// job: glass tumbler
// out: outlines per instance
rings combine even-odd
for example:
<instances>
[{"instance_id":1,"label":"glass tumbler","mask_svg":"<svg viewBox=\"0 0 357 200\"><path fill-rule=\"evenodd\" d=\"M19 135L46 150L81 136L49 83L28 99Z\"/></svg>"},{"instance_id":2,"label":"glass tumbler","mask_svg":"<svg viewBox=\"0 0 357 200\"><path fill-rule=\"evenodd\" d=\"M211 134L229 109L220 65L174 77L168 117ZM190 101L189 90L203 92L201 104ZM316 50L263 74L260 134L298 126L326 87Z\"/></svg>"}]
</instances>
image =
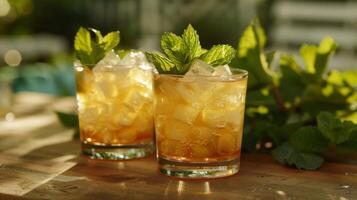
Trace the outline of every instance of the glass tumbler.
<instances>
[{"instance_id":1,"label":"glass tumbler","mask_svg":"<svg viewBox=\"0 0 357 200\"><path fill-rule=\"evenodd\" d=\"M159 168L160 172L166 175L184 178L211 178L222 177L232 175L239 171L240 158L245 106L248 73L244 70L232 69L232 75L222 76L188 76L165 74L154 74L154 91L155 95L154 106L155 131L156 137L157 155L159 162Z\"/></svg>"},{"instance_id":2,"label":"glass tumbler","mask_svg":"<svg viewBox=\"0 0 357 200\"><path fill-rule=\"evenodd\" d=\"M75 67L77 90L78 113L83 154L95 159L102 159L115 160L130 159L144 157L153 152L153 134L154 130L153 117L153 110L152 69L133 65L103 65L99 67L88 66L79 64Z\"/></svg>"}]
</instances>

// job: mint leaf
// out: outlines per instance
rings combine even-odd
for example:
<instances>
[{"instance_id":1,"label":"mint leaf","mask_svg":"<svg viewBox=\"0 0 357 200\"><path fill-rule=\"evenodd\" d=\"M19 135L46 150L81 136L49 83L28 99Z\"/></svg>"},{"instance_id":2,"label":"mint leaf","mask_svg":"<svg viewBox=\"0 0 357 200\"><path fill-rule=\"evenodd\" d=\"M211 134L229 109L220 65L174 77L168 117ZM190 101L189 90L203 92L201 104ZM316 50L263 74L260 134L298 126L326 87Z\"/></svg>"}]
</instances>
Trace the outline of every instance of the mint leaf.
<instances>
[{"instance_id":1,"label":"mint leaf","mask_svg":"<svg viewBox=\"0 0 357 200\"><path fill-rule=\"evenodd\" d=\"M198 58L203 53L201 47L199 39L199 37L196 31L192 26L190 23L187 28L184 31L182 35L183 44L184 44L187 57L188 57L188 62L190 62L196 58Z\"/></svg>"},{"instance_id":2,"label":"mint leaf","mask_svg":"<svg viewBox=\"0 0 357 200\"><path fill-rule=\"evenodd\" d=\"M92 51L93 51L91 43L91 37L90 33L87 29L80 27L75 37L74 44L75 53L77 58L84 64L90 64L94 63L93 57L92 59L91 56L90 57Z\"/></svg>"},{"instance_id":3,"label":"mint leaf","mask_svg":"<svg viewBox=\"0 0 357 200\"><path fill-rule=\"evenodd\" d=\"M160 73L180 73L180 71L178 70L173 62L164 56L160 54L156 53L153 53L145 52L146 58L147 58L149 62L153 63L156 68L159 72Z\"/></svg>"},{"instance_id":4,"label":"mint leaf","mask_svg":"<svg viewBox=\"0 0 357 200\"><path fill-rule=\"evenodd\" d=\"M316 57L317 47L313 45L304 44L300 49L300 54L302 57L305 65L306 71L313 74L316 72L315 67L315 61Z\"/></svg>"},{"instance_id":5,"label":"mint leaf","mask_svg":"<svg viewBox=\"0 0 357 200\"><path fill-rule=\"evenodd\" d=\"M231 62L235 55L235 49L228 45L218 45L214 46L209 50L203 49L200 44L199 37L195 29L189 24L181 36L179 36L173 33L164 33L161 38L161 43L160 41L161 49L164 51L165 55L147 53L146 57L147 57L149 61L153 63L159 72L159 73L174 74L180 74L182 75L186 73L192 65L192 63L194 60L199 58L205 62L214 66L222 65L227 64Z\"/></svg>"},{"instance_id":6,"label":"mint leaf","mask_svg":"<svg viewBox=\"0 0 357 200\"><path fill-rule=\"evenodd\" d=\"M320 167L324 161L324 159L320 156L310 153L305 153L298 150L292 145L288 142L286 142L273 150L272 154L275 160L277 160L279 163L284 164L290 166L294 166L299 169L312 170L314 170Z\"/></svg>"},{"instance_id":7,"label":"mint leaf","mask_svg":"<svg viewBox=\"0 0 357 200\"><path fill-rule=\"evenodd\" d=\"M281 82L280 87L282 95L284 100L290 102L294 102L296 98L297 98L303 94L305 88L305 84L303 80L303 75L301 70L294 58L294 57L291 56L286 54L283 54L280 59L280 68L282 76L281 75L280 84Z\"/></svg>"},{"instance_id":8,"label":"mint leaf","mask_svg":"<svg viewBox=\"0 0 357 200\"><path fill-rule=\"evenodd\" d=\"M80 27L75 37L74 46L76 58L79 59L82 64L90 66L95 64L102 59L103 59L106 54L111 50L115 48L119 44L120 40L119 31L109 33L103 37L99 30L92 29L88 30L82 27ZM97 38L93 39L92 40L90 31L92 31Z\"/></svg>"},{"instance_id":9,"label":"mint leaf","mask_svg":"<svg viewBox=\"0 0 357 200\"><path fill-rule=\"evenodd\" d=\"M326 151L328 147L329 143L328 142L317 128L312 126L306 126L298 129L297 131L290 135L289 141L294 147L303 152L314 153L322 153Z\"/></svg>"},{"instance_id":10,"label":"mint leaf","mask_svg":"<svg viewBox=\"0 0 357 200\"><path fill-rule=\"evenodd\" d=\"M248 85L248 89L250 88L259 87L263 86L272 82L272 78L270 74L270 70L268 68L268 64L263 51L263 48L265 44L265 38L264 31L257 20L251 23L245 30L242 36L239 41L237 53L236 58L235 57L229 65L234 68L239 68L247 70L249 73Z\"/></svg>"},{"instance_id":11,"label":"mint leaf","mask_svg":"<svg viewBox=\"0 0 357 200\"><path fill-rule=\"evenodd\" d=\"M96 35L96 39L97 43L101 43L103 39L103 37L100 31L93 28L89 28L87 29L91 31Z\"/></svg>"},{"instance_id":12,"label":"mint leaf","mask_svg":"<svg viewBox=\"0 0 357 200\"><path fill-rule=\"evenodd\" d=\"M300 53L303 58L305 65L305 67L309 73L314 74L315 80L319 80L325 71L327 67L327 63L329 58L334 52L337 49L337 45L331 37L326 37L321 41L319 46L309 45L303 45L300 50Z\"/></svg>"},{"instance_id":13,"label":"mint leaf","mask_svg":"<svg viewBox=\"0 0 357 200\"><path fill-rule=\"evenodd\" d=\"M114 31L116 32L111 32L104 36L104 38L103 38L101 43L100 44L104 45L104 49L107 53L108 52L113 49L117 47L117 46L120 42L120 32L118 31Z\"/></svg>"},{"instance_id":14,"label":"mint leaf","mask_svg":"<svg viewBox=\"0 0 357 200\"><path fill-rule=\"evenodd\" d=\"M321 77L322 75L325 71L326 70L329 57L334 53L337 48L337 45L334 40L330 37L325 37L320 43L320 44L317 51L316 61L315 62L316 74Z\"/></svg>"},{"instance_id":15,"label":"mint leaf","mask_svg":"<svg viewBox=\"0 0 357 200\"><path fill-rule=\"evenodd\" d=\"M133 51L129 49L130 50L119 49L121 50L117 50L117 52L116 52L121 59L123 59L125 56L131 52Z\"/></svg>"},{"instance_id":16,"label":"mint leaf","mask_svg":"<svg viewBox=\"0 0 357 200\"><path fill-rule=\"evenodd\" d=\"M188 56L186 53L186 48L185 46L182 38L173 33L164 33L161 38L161 47L164 52L170 60L172 60L175 64L176 65L182 65L185 63Z\"/></svg>"},{"instance_id":17,"label":"mint leaf","mask_svg":"<svg viewBox=\"0 0 357 200\"><path fill-rule=\"evenodd\" d=\"M235 52L234 48L228 45L216 45L214 46L200 57L201 59L202 60L211 65L214 66L229 64L234 57L235 56Z\"/></svg>"},{"instance_id":18,"label":"mint leaf","mask_svg":"<svg viewBox=\"0 0 357 200\"><path fill-rule=\"evenodd\" d=\"M337 145L337 150L344 152L350 152L357 151L357 125L355 125L355 127L353 131L352 131L348 140L342 143Z\"/></svg>"},{"instance_id":19,"label":"mint leaf","mask_svg":"<svg viewBox=\"0 0 357 200\"><path fill-rule=\"evenodd\" d=\"M340 144L347 141L349 138L351 133L354 129L354 125L355 126L352 122L348 121L344 121L342 122L333 115L331 113L325 112L321 112L317 117L317 122L318 128L326 138L330 140L333 144Z\"/></svg>"},{"instance_id":20,"label":"mint leaf","mask_svg":"<svg viewBox=\"0 0 357 200\"><path fill-rule=\"evenodd\" d=\"M74 128L75 130L75 134L72 136L75 138L79 138L79 124L78 115L75 113L69 113L65 112L55 111L57 117L62 124L66 127L70 128Z\"/></svg>"}]
</instances>

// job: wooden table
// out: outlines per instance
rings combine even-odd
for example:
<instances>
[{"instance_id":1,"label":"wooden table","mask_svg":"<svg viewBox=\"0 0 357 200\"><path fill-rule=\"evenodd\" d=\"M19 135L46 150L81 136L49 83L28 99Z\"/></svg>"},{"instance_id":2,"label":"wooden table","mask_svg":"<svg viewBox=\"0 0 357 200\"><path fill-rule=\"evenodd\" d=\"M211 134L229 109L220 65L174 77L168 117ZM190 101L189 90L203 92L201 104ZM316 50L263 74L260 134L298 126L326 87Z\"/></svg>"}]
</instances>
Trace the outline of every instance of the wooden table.
<instances>
[{"instance_id":1,"label":"wooden table","mask_svg":"<svg viewBox=\"0 0 357 200\"><path fill-rule=\"evenodd\" d=\"M50 109L54 104L60 107L68 100L60 100L36 94L21 94L16 96L17 104L18 112L16 120L0 121L0 199L59 199L63 200L72 199L129 199L146 199L150 200L169 199L199 200L204 199L224 200L233 199L304 199L323 200L327 199L346 200L357 199L357 165L345 163L326 163L319 171L304 171L287 168L276 163L269 155L257 154L243 154L240 173L231 177L205 181L186 181L168 177L158 174L157 165L154 157L122 162L90 160L79 154L80 148L79 142L71 139L73 132L61 126ZM33 100L37 98L42 99L42 103ZM26 115L25 108L30 109Z\"/></svg>"}]
</instances>

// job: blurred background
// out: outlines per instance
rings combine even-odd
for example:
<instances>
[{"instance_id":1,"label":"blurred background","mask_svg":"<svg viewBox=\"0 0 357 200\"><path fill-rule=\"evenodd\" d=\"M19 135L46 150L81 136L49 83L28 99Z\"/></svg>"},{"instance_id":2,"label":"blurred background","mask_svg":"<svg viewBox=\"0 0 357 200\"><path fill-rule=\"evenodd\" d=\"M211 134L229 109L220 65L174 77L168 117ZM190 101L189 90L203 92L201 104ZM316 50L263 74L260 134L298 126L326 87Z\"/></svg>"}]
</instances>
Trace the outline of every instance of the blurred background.
<instances>
[{"instance_id":1,"label":"blurred background","mask_svg":"<svg viewBox=\"0 0 357 200\"><path fill-rule=\"evenodd\" d=\"M69 96L75 93L74 78L72 70L73 55L72 46L74 35L79 26L94 27L105 33L114 30L120 30L122 39L120 44L122 48L138 48L148 50L159 50L160 35L165 31L180 33L189 22L197 29L200 35L203 47L208 47L217 43L227 43L236 47L239 38L243 30L254 17L258 16L266 30L268 37L268 49L276 49L287 52L297 54L300 45L305 42L316 44L326 35L332 36L339 44L339 50L331 62L331 68L342 70L349 69L357 69L357 0L230 0L106 0L0 0L0 102L3 107L10 103L11 91L17 92L24 91L33 91L62 96Z\"/></svg>"}]
</instances>

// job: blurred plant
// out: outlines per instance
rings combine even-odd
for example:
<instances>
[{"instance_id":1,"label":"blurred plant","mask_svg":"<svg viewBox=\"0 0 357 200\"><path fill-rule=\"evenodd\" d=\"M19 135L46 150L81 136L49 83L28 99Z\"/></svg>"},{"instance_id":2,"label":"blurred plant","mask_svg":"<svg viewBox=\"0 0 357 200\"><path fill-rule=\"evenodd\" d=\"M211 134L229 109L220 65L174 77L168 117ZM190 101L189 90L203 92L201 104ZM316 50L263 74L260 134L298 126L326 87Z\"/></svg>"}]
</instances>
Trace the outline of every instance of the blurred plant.
<instances>
[{"instance_id":1,"label":"blurred plant","mask_svg":"<svg viewBox=\"0 0 357 200\"><path fill-rule=\"evenodd\" d=\"M243 68L249 72L248 85L248 91L246 103L246 112L243 149L249 152L261 150L266 146L268 150L272 149L272 156L281 163L296 167L300 169L317 169L323 163L325 153L332 149L338 152L357 151L357 125L352 122L357 123L356 111L357 107L357 71L349 71L345 72L331 71L325 74L329 58L337 48L337 44L329 37L324 38L318 46L304 44L299 51L305 65L304 68L300 66L293 56L288 54L282 54L278 59L278 52L264 53L266 38L264 31L256 19L244 32L239 42L236 58L230 63L231 67ZM275 60L278 60L279 70L275 72L272 68Z\"/></svg>"}]
</instances>

